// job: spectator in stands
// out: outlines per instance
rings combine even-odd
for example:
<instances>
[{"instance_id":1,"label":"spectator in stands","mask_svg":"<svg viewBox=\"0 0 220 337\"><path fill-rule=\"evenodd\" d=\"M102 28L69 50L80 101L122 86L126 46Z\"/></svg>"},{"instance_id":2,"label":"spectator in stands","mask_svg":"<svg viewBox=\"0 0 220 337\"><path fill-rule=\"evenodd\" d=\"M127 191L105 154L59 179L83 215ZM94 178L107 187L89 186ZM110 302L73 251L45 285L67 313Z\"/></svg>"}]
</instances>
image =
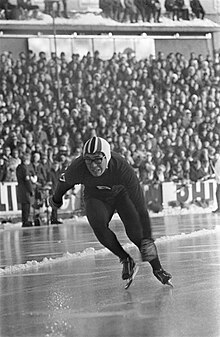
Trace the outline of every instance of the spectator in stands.
<instances>
[{"instance_id":1,"label":"spectator in stands","mask_svg":"<svg viewBox=\"0 0 220 337\"><path fill-rule=\"evenodd\" d=\"M184 20L189 20L189 10L185 5L185 4L184 0L175 0L173 11L173 20L176 16L177 20L180 20L180 18Z\"/></svg>"},{"instance_id":2,"label":"spectator in stands","mask_svg":"<svg viewBox=\"0 0 220 337\"><path fill-rule=\"evenodd\" d=\"M195 14L196 18L203 19L204 19L205 13L203 6L202 6L200 1L198 0L190 0L190 6L192 10L193 13Z\"/></svg>"},{"instance_id":3,"label":"spectator in stands","mask_svg":"<svg viewBox=\"0 0 220 337\"><path fill-rule=\"evenodd\" d=\"M171 53L166 57L159 53L155 58L150 57L146 60L135 61L131 56L119 54L113 55L112 60L103 62L99 72L99 76L95 76L100 60L95 61L89 53L80 60L79 56L73 56L75 67L71 66L75 76L71 79L72 90L77 97L72 101L73 107L69 108L70 101L66 94L61 98L59 106L56 101L45 100L43 95L37 94L42 92L42 88L48 90L46 83L50 83L51 92L57 89L55 83L51 81L51 75L49 63L44 52L39 56L39 60L35 59L32 64L35 74L25 81L31 80L30 91L32 96L24 104L20 102L20 98L13 101L13 95L19 98L19 86L16 84L18 73L22 84L24 79L22 75L25 70L25 64L30 64L27 56L19 55L19 62L9 59L8 53L4 53L0 62L0 68L3 72L11 63L10 81L6 80L3 74L0 86L0 130L4 147L18 147L12 141L13 135L17 135L19 153L39 151L50 151L50 162L66 145L66 150L72 149L71 155L77 155L82 147L83 140L90 135L106 135L110 139L111 147L122 153L139 170L144 159L140 157L141 143L153 154L153 161L156 166L162 164L167 169L164 173L165 179L169 179L172 173L170 165L176 153L180 161L192 160L195 151L199 153L203 147L210 147L219 148L220 122L219 109L218 76L215 65L219 63L219 55L215 56L215 63L208 57L193 53L187 61L180 53ZM75 92L75 85L80 78L81 87L88 87L88 83L92 82L91 95L86 96L92 103L92 109L89 105L82 90L79 97ZM37 132L39 120L42 125L41 130L47 133L40 145L39 143L40 136ZM155 147L165 156L157 157ZM153 136L153 148L150 147L149 138ZM54 137L58 129L59 143ZM63 55L58 62L65 63ZM76 76L80 68L80 77ZM202 82L203 90L199 89ZM41 75L37 74L40 68ZM114 87L121 88L115 91ZM65 80L67 87L69 82ZM18 132L15 130L18 124Z\"/></svg>"},{"instance_id":4,"label":"spectator in stands","mask_svg":"<svg viewBox=\"0 0 220 337\"><path fill-rule=\"evenodd\" d=\"M45 0L44 3L45 3L45 7L44 12L47 14L51 15L53 17L59 17L61 16L60 9L60 0L58 0L58 1L54 3L54 1L50 0ZM55 6L56 4L56 8L54 8Z\"/></svg>"},{"instance_id":5,"label":"spectator in stands","mask_svg":"<svg viewBox=\"0 0 220 337\"><path fill-rule=\"evenodd\" d=\"M134 3L134 0L124 0L125 8L124 12L124 16L122 20L124 22L126 22L128 20L132 23L134 23L136 18L137 13L137 9Z\"/></svg>"},{"instance_id":6,"label":"spectator in stands","mask_svg":"<svg viewBox=\"0 0 220 337\"><path fill-rule=\"evenodd\" d=\"M51 193L52 195L55 191L56 185L59 177L62 171L60 168L60 163L58 160L54 160L53 164L51 168L50 176L51 180ZM51 216L51 224L60 224L63 222L59 220L58 219L58 213L57 209L52 209Z\"/></svg>"},{"instance_id":7,"label":"spectator in stands","mask_svg":"<svg viewBox=\"0 0 220 337\"><path fill-rule=\"evenodd\" d=\"M0 10L2 18L3 18L7 19L5 20L16 19L15 15L16 7L16 6L12 4L7 0L0 0Z\"/></svg>"},{"instance_id":8,"label":"spectator in stands","mask_svg":"<svg viewBox=\"0 0 220 337\"><path fill-rule=\"evenodd\" d=\"M4 156L1 153L0 156L0 182L2 183L6 181L7 173L7 166L5 162Z\"/></svg>"},{"instance_id":9,"label":"spectator in stands","mask_svg":"<svg viewBox=\"0 0 220 337\"><path fill-rule=\"evenodd\" d=\"M173 21L174 19L177 14L177 7L175 3L175 0L165 0L164 6L166 10L170 15L171 12L172 16Z\"/></svg>"},{"instance_id":10,"label":"spectator in stands","mask_svg":"<svg viewBox=\"0 0 220 337\"><path fill-rule=\"evenodd\" d=\"M17 166L21 163L21 159L19 157L19 152L17 148L15 148L12 150L12 154L10 158L8 159L7 164L7 172L6 181L10 182L15 182L17 181L16 172Z\"/></svg>"},{"instance_id":11,"label":"spectator in stands","mask_svg":"<svg viewBox=\"0 0 220 337\"><path fill-rule=\"evenodd\" d=\"M48 140L47 134L43 129L43 124L40 120L38 121L37 117L36 119L37 121L35 131L34 129L33 137L33 141L36 143L37 142L42 145L45 141L47 144Z\"/></svg>"},{"instance_id":12,"label":"spectator in stands","mask_svg":"<svg viewBox=\"0 0 220 337\"><path fill-rule=\"evenodd\" d=\"M42 153L41 156L41 161L40 161L43 167L44 172L43 176L45 177L45 184L49 183L51 180L51 175L52 163L47 159L49 159L47 153Z\"/></svg>"},{"instance_id":13,"label":"spectator in stands","mask_svg":"<svg viewBox=\"0 0 220 337\"><path fill-rule=\"evenodd\" d=\"M119 0L112 0L111 9L111 15L112 19L120 22L122 18L123 12L123 8L124 10L123 6L124 2L122 2Z\"/></svg>"},{"instance_id":14,"label":"spectator in stands","mask_svg":"<svg viewBox=\"0 0 220 337\"><path fill-rule=\"evenodd\" d=\"M145 14L148 22L151 22L153 20L155 22L159 22L161 11L161 5L159 0L146 0L145 3Z\"/></svg>"},{"instance_id":15,"label":"spectator in stands","mask_svg":"<svg viewBox=\"0 0 220 337\"><path fill-rule=\"evenodd\" d=\"M32 164L35 175L37 178L37 186L39 186L41 187L45 185L47 181L47 176L43 166L41 162L41 157L39 152L34 152L33 155Z\"/></svg>"},{"instance_id":16,"label":"spectator in stands","mask_svg":"<svg viewBox=\"0 0 220 337\"><path fill-rule=\"evenodd\" d=\"M11 151L10 147L6 145L3 151L3 155L6 162L7 165L8 163L8 162L11 158Z\"/></svg>"},{"instance_id":17,"label":"spectator in stands","mask_svg":"<svg viewBox=\"0 0 220 337\"><path fill-rule=\"evenodd\" d=\"M161 5L160 0L155 0L152 4L153 8L152 10L154 22L158 23L162 22L160 21L161 13Z\"/></svg>"},{"instance_id":18,"label":"spectator in stands","mask_svg":"<svg viewBox=\"0 0 220 337\"><path fill-rule=\"evenodd\" d=\"M21 17L27 19L30 17L37 18L39 10L39 6L35 5L32 5L31 0L17 0L17 6L21 13Z\"/></svg>"},{"instance_id":19,"label":"spectator in stands","mask_svg":"<svg viewBox=\"0 0 220 337\"><path fill-rule=\"evenodd\" d=\"M28 227L32 226L32 221L30 221L31 196L32 197L33 195L33 190L32 181L34 174L31 165L30 156L29 154L25 154L22 158L22 162L18 166L16 170L17 181L18 183L18 187L17 191L18 201L21 205L22 219L22 227Z\"/></svg>"},{"instance_id":20,"label":"spectator in stands","mask_svg":"<svg viewBox=\"0 0 220 337\"><path fill-rule=\"evenodd\" d=\"M137 23L140 16L142 20L144 23L146 20L145 2L145 0L134 0L134 5L135 5L137 9L136 10L136 21Z\"/></svg>"},{"instance_id":21,"label":"spectator in stands","mask_svg":"<svg viewBox=\"0 0 220 337\"><path fill-rule=\"evenodd\" d=\"M190 179L192 182L196 182L202 180L205 176L205 174L201 164L201 161L196 157L194 157L192 162L190 164Z\"/></svg>"},{"instance_id":22,"label":"spectator in stands","mask_svg":"<svg viewBox=\"0 0 220 337\"><path fill-rule=\"evenodd\" d=\"M67 151L60 151L58 154L57 159L59 160L60 164L60 169L63 173L65 171L69 164L70 163L67 157Z\"/></svg>"},{"instance_id":23,"label":"spectator in stands","mask_svg":"<svg viewBox=\"0 0 220 337\"><path fill-rule=\"evenodd\" d=\"M112 2L108 0L99 0L99 6L101 10L102 8L102 15L107 18L113 17L112 16Z\"/></svg>"}]
</instances>

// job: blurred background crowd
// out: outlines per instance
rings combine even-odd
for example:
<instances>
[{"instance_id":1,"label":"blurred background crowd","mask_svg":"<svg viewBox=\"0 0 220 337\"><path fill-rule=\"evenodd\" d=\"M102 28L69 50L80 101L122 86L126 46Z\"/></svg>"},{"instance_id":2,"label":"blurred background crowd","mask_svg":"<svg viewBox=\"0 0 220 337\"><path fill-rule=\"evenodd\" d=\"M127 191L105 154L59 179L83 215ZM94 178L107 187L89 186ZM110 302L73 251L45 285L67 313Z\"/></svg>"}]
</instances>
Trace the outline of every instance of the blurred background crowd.
<instances>
[{"instance_id":1,"label":"blurred background crowd","mask_svg":"<svg viewBox=\"0 0 220 337\"><path fill-rule=\"evenodd\" d=\"M161 14L162 13L173 20L189 20L195 18L203 19L205 15L205 12L200 0L175 0L165 0L163 7L160 0L99 0L99 7L103 17L112 19L119 22L127 22L134 23L139 21L146 22L160 22ZM36 0L0 0L0 19L14 20L23 20L32 18L36 19L40 19L40 13L48 14L54 17L60 17L69 18L70 11L68 11L67 0L44 0L44 8L41 8Z\"/></svg>"},{"instance_id":2,"label":"blurred background crowd","mask_svg":"<svg viewBox=\"0 0 220 337\"><path fill-rule=\"evenodd\" d=\"M102 10L103 16L121 22L128 22L135 23L140 20L143 22L153 22L160 23L161 13L173 20L189 20L196 17L197 18L203 19L205 15L204 8L199 0L193 0L187 1L187 3L183 0L165 0L163 9L160 0L100 0L99 6Z\"/></svg>"},{"instance_id":3,"label":"blurred background crowd","mask_svg":"<svg viewBox=\"0 0 220 337\"><path fill-rule=\"evenodd\" d=\"M187 60L181 53L165 55L160 51L157 55L138 61L133 54L114 53L110 60L101 60L98 50L92 56L89 52L81 58L78 54L73 54L71 59L67 59L63 51L58 57L52 52L49 59L43 51L36 55L30 50L27 54L21 52L18 59L13 58L12 52L4 52L0 57L0 182L16 181L16 168L25 154L30 154L32 165L41 185L52 181L53 170L64 170L70 161L81 154L83 143L94 135L103 137L111 144L111 148L122 155L133 167L142 183L160 183L166 181L184 182L205 179L212 175L212 162L220 151L220 54L216 52L214 57L192 53Z\"/></svg>"}]
</instances>

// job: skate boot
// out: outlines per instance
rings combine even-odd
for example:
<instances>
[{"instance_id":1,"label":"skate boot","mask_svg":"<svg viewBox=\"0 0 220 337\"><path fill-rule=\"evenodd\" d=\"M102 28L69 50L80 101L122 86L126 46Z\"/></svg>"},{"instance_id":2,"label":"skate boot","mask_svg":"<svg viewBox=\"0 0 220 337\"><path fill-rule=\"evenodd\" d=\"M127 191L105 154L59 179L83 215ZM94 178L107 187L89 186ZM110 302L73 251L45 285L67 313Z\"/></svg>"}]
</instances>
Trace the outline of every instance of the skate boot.
<instances>
[{"instance_id":1,"label":"skate boot","mask_svg":"<svg viewBox=\"0 0 220 337\"><path fill-rule=\"evenodd\" d=\"M125 289L128 289L132 283L139 269L139 268L135 263L133 259L129 256L127 258L123 259L121 259L121 263L123 264L122 277L123 280L125 280Z\"/></svg>"},{"instance_id":2,"label":"skate boot","mask_svg":"<svg viewBox=\"0 0 220 337\"><path fill-rule=\"evenodd\" d=\"M165 285L165 284L169 285L173 287L172 283L170 281L172 277L172 275L164 270L164 269L161 268L160 270L153 270L153 273L158 280L163 284Z\"/></svg>"},{"instance_id":3,"label":"skate boot","mask_svg":"<svg viewBox=\"0 0 220 337\"><path fill-rule=\"evenodd\" d=\"M167 272L162 268L160 263L156 246L154 243L153 239L143 239L141 243L141 249L140 249L142 260L144 263L146 261L150 263L153 269L153 273L158 280L163 284L167 284L173 287L172 282L171 284L170 280L173 276Z\"/></svg>"},{"instance_id":4,"label":"skate boot","mask_svg":"<svg viewBox=\"0 0 220 337\"><path fill-rule=\"evenodd\" d=\"M141 243L141 249L140 249L142 261L145 262L149 262L153 260L158 257L157 249L155 244L154 243L153 239L143 239Z\"/></svg>"},{"instance_id":5,"label":"skate boot","mask_svg":"<svg viewBox=\"0 0 220 337\"><path fill-rule=\"evenodd\" d=\"M122 277L123 280L127 280L127 279L131 278L134 272L136 264L135 263L133 259L129 256L127 258L123 259L122 259L119 261L123 264Z\"/></svg>"}]
</instances>

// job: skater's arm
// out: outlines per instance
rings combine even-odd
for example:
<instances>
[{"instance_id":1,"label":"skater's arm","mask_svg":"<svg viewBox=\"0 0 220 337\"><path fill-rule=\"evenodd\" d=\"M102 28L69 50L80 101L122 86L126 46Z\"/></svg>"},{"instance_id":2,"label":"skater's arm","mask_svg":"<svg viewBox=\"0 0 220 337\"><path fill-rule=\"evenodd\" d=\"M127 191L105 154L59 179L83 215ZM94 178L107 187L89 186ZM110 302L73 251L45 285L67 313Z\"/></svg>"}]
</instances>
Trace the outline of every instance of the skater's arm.
<instances>
[{"instance_id":1,"label":"skater's arm","mask_svg":"<svg viewBox=\"0 0 220 337\"><path fill-rule=\"evenodd\" d=\"M62 198L68 190L72 189L77 184L78 184L82 183L83 169L83 160L80 159L82 158L78 158L74 161L73 161L71 165L62 173L61 174L57 182L52 198L53 203L57 205L56 208L58 208L62 206Z\"/></svg>"},{"instance_id":2,"label":"skater's arm","mask_svg":"<svg viewBox=\"0 0 220 337\"><path fill-rule=\"evenodd\" d=\"M145 203L142 189L141 188L140 183L136 174L133 168L125 161L121 167L120 178L120 182L126 189L128 193L130 198L134 204L137 210L145 209Z\"/></svg>"},{"instance_id":3,"label":"skater's arm","mask_svg":"<svg viewBox=\"0 0 220 337\"><path fill-rule=\"evenodd\" d=\"M56 207L58 208L62 206L62 198L65 193L70 189L74 187L75 186L71 184L71 185L65 182L63 182L59 180L56 186L55 190L53 194L52 201L53 199L54 204L58 204L57 205ZM62 175L61 178L59 179L62 179Z\"/></svg>"}]
</instances>

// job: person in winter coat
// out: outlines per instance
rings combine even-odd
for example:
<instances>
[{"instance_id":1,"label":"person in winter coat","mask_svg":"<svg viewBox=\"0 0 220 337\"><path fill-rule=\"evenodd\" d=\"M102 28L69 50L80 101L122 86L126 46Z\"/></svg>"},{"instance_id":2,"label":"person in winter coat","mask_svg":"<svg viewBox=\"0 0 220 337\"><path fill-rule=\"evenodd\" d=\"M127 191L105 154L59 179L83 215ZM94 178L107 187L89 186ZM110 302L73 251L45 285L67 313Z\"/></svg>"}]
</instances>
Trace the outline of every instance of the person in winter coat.
<instances>
[{"instance_id":1,"label":"person in winter coat","mask_svg":"<svg viewBox=\"0 0 220 337\"><path fill-rule=\"evenodd\" d=\"M140 16L143 22L147 21L146 20L145 5L145 0L134 0L134 4L136 7L137 8L136 13L136 21L137 23Z\"/></svg>"},{"instance_id":2,"label":"person in winter coat","mask_svg":"<svg viewBox=\"0 0 220 337\"><path fill-rule=\"evenodd\" d=\"M22 219L22 227L28 227L32 226L32 222L29 219L30 215L31 203L32 202L31 198L33 195L33 187L32 183L33 171L31 163L31 159L29 154L25 154L22 159L22 163L17 166L16 170L17 182L18 182L17 193L18 203L22 204L21 205Z\"/></svg>"},{"instance_id":3,"label":"person in winter coat","mask_svg":"<svg viewBox=\"0 0 220 337\"><path fill-rule=\"evenodd\" d=\"M205 13L204 9L199 0L190 0L190 6L192 10L192 11L195 15L197 19L198 18L204 19Z\"/></svg>"},{"instance_id":4,"label":"person in winter coat","mask_svg":"<svg viewBox=\"0 0 220 337\"><path fill-rule=\"evenodd\" d=\"M184 0L175 0L175 5L177 8L177 19L178 21L181 17L184 20L189 20L189 10L185 4Z\"/></svg>"},{"instance_id":5,"label":"person in winter coat","mask_svg":"<svg viewBox=\"0 0 220 337\"><path fill-rule=\"evenodd\" d=\"M1 155L0 158L0 182L4 183L2 182L6 181L7 173L7 166L3 155Z\"/></svg>"},{"instance_id":6,"label":"person in winter coat","mask_svg":"<svg viewBox=\"0 0 220 337\"><path fill-rule=\"evenodd\" d=\"M51 168L50 174L51 186L51 191L52 193L55 191L56 185L59 179L60 175L62 171L60 167L60 162L56 160L55 160L52 167ZM51 224L60 224L63 222L59 220L58 219L58 212L56 208L52 208L51 217Z\"/></svg>"},{"instance_id":7,"label":"person in winter coat","mask_svg":"<svg viewBox=\"0 0 220 337\"><path fill-rule=\"evenodd\" d=\"M125 6L124 15L124 19L121 21L126 21L127 19L128 18L131 23L134 23L136 18L137 12L137 8L134 3L134 0L125 0L124 2Z\"/></svg>"},{"instance_id":8,"label":"person in winter coat","mask_svg":"<svg viewBox=\"0 0 220 337\"><path fill-rule=\"evenodd\" d=\"M159 22L161 10L161 5L159 0L145 0L145 15L147 19L148 22L151 22L151 18L152 20L153 18L154 22Z\"/></svg>"}]
</instances>

